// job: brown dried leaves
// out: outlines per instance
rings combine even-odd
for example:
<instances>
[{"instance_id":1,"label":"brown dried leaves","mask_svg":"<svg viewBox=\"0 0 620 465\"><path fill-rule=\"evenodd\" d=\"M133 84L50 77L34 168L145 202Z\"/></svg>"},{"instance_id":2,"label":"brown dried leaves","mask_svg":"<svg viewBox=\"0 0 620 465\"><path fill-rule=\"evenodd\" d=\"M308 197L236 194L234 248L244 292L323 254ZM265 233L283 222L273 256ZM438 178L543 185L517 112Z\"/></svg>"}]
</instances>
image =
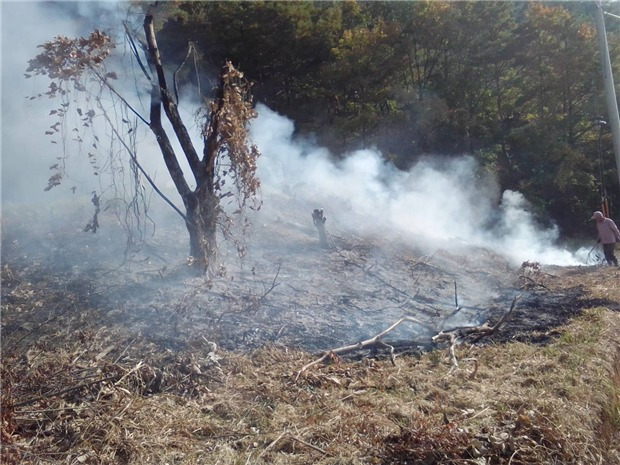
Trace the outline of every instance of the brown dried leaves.
<instances>
[{"instance_id":1,"label":"brown dried leaves","mask_svg":"<svg viewBox=\"0 0 620 465\"><path fill-rule=\"evenodd\" d=\"M211 111L210 118L203 131L206 138L217 137L218 156L226 155L229 163L217 173L214 185L217 194L220 198L229 197L233 193L224 189L226 178L232 178L240 208L245 206L247 201L256 195L260 186L260 182L256 175L256 163L260 153L256 146L248 143L247 123L258 115L252 104L252 99L250 91L251 85L237 69L231 63L227 61L221 76L221 98L212 102L210 107Z\"/></svg>"},{"instance_id":2,"label":"brown dried leaves","mask_svg":"<svg viewBox=\"0 0 620 465\"><path fill-rule=\"evenodd\" d=\"M109 55L111 50L115 46L111 38L102 31L95 30L86 38L82 37L70 39L64 36L60 36L39 46L44 51L29 61L25 76L29 78L33 75L48 75L52 80L65 81L77 81L86 69L92 67L99 67ZM47 95L54 97L62 87L53 82Z\"/></svg>"}]
</instances>

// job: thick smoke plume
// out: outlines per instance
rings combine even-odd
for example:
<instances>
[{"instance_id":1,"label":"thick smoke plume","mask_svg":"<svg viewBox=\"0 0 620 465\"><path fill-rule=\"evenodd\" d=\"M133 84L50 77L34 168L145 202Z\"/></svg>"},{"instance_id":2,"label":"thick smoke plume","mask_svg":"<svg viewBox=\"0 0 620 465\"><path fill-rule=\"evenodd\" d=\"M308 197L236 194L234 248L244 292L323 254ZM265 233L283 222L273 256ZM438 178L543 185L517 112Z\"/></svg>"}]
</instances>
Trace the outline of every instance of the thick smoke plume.
<instances>
[{"instance_id":1,"label":"thick smoke plume","mask_svg":"<svg viewBox=\"0 0 620 465\"><path fill-rule=\"evenodd\" d=\"M580 262L573 254L557 245L558 228L542 228L528 209L528 202L519 192L507 191L501 193L493 177L481 171L472 157L464 156L453 159L442 157L427 157L418 162L407 172L401 172L382 160L381 153L371 149L355 151L338 162L324 149L294 138L294 123L259 104L259 118L253 123L252 134L263 154L259 163L259 171L267 201L269 194L283 192L293 196L310 199L338 221L339 226L386 235L394 234L413 243L450 249L468 245L488 248L518 264L528 260L546 264L573 265Z\"/></svg>"},{"instance_id":2,"label":"thick smoke plume","mask_svg":"<svg viewBox=\"0 0 620 465\"><path fill-rule=\"evenodd\" d=\"M407 172L399 171L384 161L380 153L374 149L359 150L337 160L326 150L308 141L294 137L294 123L263 105L258 105L259 118L252 123L252 134L263 155L258 161L265 205L282 194L326 211L328 228L393 237L421 247L452 249L471 246L488 248L518 264L526 260L549 264L568 265L581 263L575 255L557 245L558 229L541 227L529 211L527 202L520 193L511 191L501 192L492 176L481 171L472 157L465 155L455 159L428 156L417 163ZM35 3L19 4L3 4L2 159L3 201L47 202L60 194L69 195L68 185L49 193L43 193L50 166L60 153L60 147L52 145L42 134L50 124L49 111L57 104L43 100L30 101L25 97L41 92L41 80L25 80L23 74L28 60L37 54L36 45L61 34L69 36L83 35L102 24L90 24L96 18L105 18L109 24L120 20L121 7L115 3L61 3L55 6ZM139 154L147 154L144 164L161 185L171 186L154 141L146 137L139 140ZM89 167L82 161L74 180L87 204L92 190ZM309 220L310 211L294 212ZM177 202L174 192L166 191Z\"/></svg>"}]
</instances>

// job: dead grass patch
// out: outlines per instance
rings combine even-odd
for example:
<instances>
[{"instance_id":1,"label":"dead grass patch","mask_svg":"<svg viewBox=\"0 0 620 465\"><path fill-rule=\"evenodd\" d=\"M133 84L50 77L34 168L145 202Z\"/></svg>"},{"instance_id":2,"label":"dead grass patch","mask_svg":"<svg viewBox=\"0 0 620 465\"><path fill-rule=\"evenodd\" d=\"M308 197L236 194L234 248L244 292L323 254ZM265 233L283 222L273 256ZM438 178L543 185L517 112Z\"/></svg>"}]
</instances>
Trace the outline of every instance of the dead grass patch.
<instances>
[{"instance_id":1,"label":"dead grass patch","mask_svg":"<svg viewBox=\"0 0 620 465\"><path fill-rule=\"evenodd\" d=\"M187 350L168 351L140 336L132 338L107 327L75 329L70 325L54 334L43 334L26 348L5 349L2 354L2 462L8 464L200 464L433 464L620 463L620 345L617 336L620 326L620 314L609 308L596 306L553 333L553 341L545 345L513 342L483 346L457 346L460 369L452 370L447 350L397 357L394 362L365 358L357 362L336 357L297 376L300 368L315 359L314 355L274 345L245 354L221 350L202 338L188 342ZM565 286L586 286L588 298L620 303L615 276L596 271L566 276ZM6 274L15 290L12 304L16 308L38 300L38 291L21 284L13 274ZM546 285L557 288L565 277L559 275Z\"/></svg>"}]
</instances>

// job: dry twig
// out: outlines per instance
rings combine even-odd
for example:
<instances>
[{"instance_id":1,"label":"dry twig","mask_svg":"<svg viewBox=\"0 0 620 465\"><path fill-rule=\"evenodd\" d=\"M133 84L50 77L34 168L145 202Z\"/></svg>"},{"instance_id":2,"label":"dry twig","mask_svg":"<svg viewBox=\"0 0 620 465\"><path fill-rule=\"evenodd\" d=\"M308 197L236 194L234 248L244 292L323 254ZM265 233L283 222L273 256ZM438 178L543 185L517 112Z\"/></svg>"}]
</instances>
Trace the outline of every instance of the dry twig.
<instances>
[{"instance_id":1,"label":"dry twig","mask_svg":"<svg viewBox=\"0 0 620 465\"><path fill-rule=\"evenodd\" d=\"M449 348L451 363L454 369L458 368L458 363L455 352L455 348L464 338L474 335L473 344L483 337L495 333L514 311L519 295L514 298L510 308L495 325L490 326L486 323L482 325L470 327L461 327L446 331L441 331L431 339L434 343L448 341L450 344ZM395 363L393 354L394 348L390 345L385 343L382 338L404 322L411 322L416 323L428 329L428 325L413 317L403 317L386 329L378 334L366 340L326 351L322 356L302 367L297 374L295 380L298 380L302 373L314 366L322 362L328 358L373 346L380 345L390 348L390 355L392 363ZM458 307L449 316L453 315L461 309L458 305L458 300L454 297ZM472 375L475 376L477 367Z\"/></svg>"},{"instance_id":2,"label":"dry twig","mask_svg":"<svg viewBox=\"0 0 620 465\"><path fill-rule=\"evenodd\" d=\"M489 326L486 322L482 325L470 327L461 327L446 331L442 331L432 338L434 343L443 342L450 342L449 350L451 362L453 369L459 368L455 353L455 347L459 344L466 338L470 336L474 336L471 342L475 343L483 337L490 335L496 332L499 328L511 315L515 309L516 303L520 296L520 295L514 298L510 308L495 325Z\"/></svg>"},{"instance_id":3,"label":"dry twig","mask_svg":"<svg viewBox=\"0 0 620 465\"><path fill-rule=\"evenodd\" d=\"M380 343L384 344L381 340L381 338L388 334L401 324L405 322L411 322L416 323L422 326L427 326L419 320L413 317L403 317L382 332L367 340L333 349L326 352L319 358L301 368L295 379L297 380L301 374L311 367L322 362L324 360L330 356L343 354L368 347L376 345Z\"/></svg>"}]
</instances>

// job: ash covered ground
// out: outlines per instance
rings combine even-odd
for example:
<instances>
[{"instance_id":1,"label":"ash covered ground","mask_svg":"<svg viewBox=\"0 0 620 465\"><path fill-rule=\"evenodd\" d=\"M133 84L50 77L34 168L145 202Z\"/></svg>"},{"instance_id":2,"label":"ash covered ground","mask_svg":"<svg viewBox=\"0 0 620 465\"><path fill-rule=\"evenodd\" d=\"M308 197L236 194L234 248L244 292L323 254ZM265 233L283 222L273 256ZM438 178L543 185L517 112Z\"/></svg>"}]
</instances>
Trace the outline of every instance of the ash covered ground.
<instances>
[{"instance_id":1,"label":"ash covered ground","mask_svg":"<svg viewBox=\"0 0 620 465\"><path fill-rule=\"evenodd\" d=\"M493 338L497 340L544 340L552 329L585 306L579 286L556 286L564 273L587 271L587 267L540 267L534 263L518 267L493 252L461 242L415 244L416 240L360 228L354 231L338 224L336 212L326 211L330 248L322 249L310 215L315 205L283 198L268 205L252 219L245 258L239 260L234 245L220 240L222 275L207 279L192 272L187 263L186 231L177 217L158 217L154 234L149 233L137 252L126 254L126 235L111 211L105 211L99 219L101 227L96 234L82 231L91 213L87 205L72 210L11 205L4 209L2 223L2 328L4 348L36 340L42 335L62 331L97 331L104 327L130 337L140 337L172 350L184 348L188 341L203 338L231 350L250 350L270 344L319 352L372 337L406 315L419 319L423 324L405 323L384 339L402 350L417 350L431 347L431 337L441 330L496 321L508 310L513 299L520 295L514 315Z\"/></svg>"}]
</instances>

